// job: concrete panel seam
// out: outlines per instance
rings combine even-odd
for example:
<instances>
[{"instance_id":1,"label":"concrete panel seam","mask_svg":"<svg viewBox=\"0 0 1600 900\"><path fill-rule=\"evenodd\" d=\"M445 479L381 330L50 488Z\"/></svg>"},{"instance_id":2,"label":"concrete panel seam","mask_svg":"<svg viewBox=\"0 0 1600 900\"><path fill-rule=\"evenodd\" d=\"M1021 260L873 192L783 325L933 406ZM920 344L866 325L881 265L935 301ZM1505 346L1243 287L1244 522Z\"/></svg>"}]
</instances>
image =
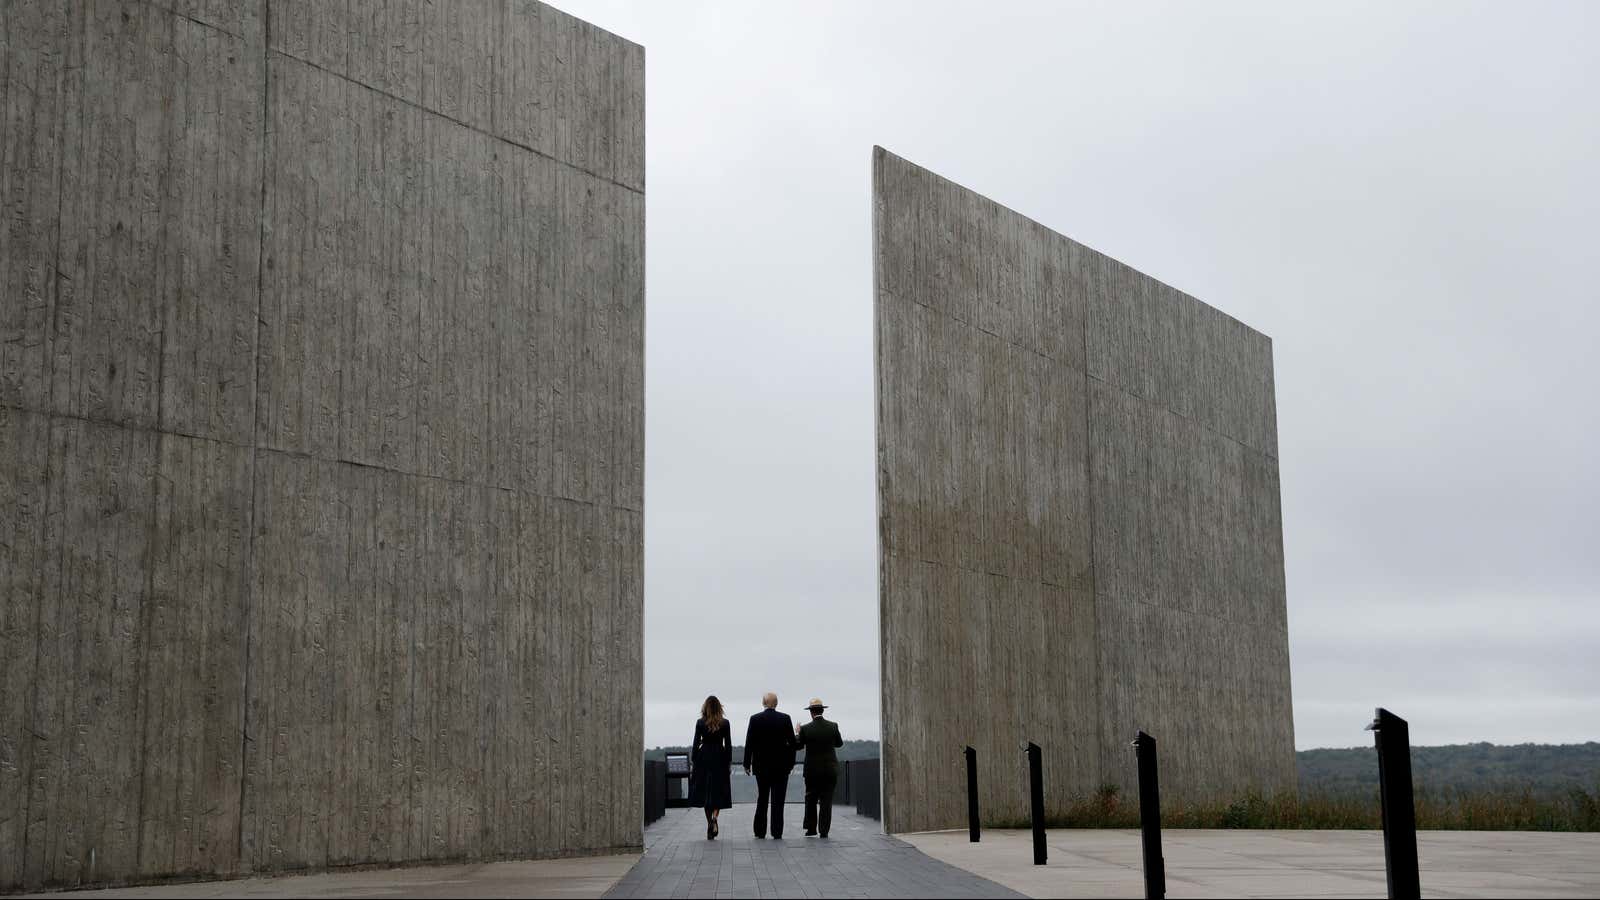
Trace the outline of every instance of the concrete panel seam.
<instances>
[{"instance_id":1,"label":"concrete panel seam","mask_svg":"<svg viewBox=\"0 0 1600 900\"><path fill-rule=\"evenodd\" d=\"M884 297L911 304L994 338L1009 347L1059 365L1063 365L1109 388L1117 390L1192 423L1202 429L1237 444L1246 451L1277 461L1277 454L1263 448L1254 447L1234 436L1221 431L1201 420L1123 386L1106 380L1084 369L1080 370L1064 360L1054 358L1031 347L1016 343L999 334L954 316L947 311L899 294L880 288L879 293ZM1084 343L1087 347L1087 329Z\"/></svg>"},{"instance_id":2,"label":"concrete panel seam","mask_svg":"<svg viewBox=\"0 0 1600 900\"><path fill-rule=\"evenodd\" d=\"M243 867L246 856L244 842L248 789L250 701L255 595L256 513L260 502L257 463L260 450L260 385L262 306L265 285L268 208L267 177L273 153L270 145L271 101L270 43L272 2L262 0L261 110L261 164L259 178L256 304L252 354L250 404L251 439L247 467L249 498L245 551L243 555L243 597L240 628L242 654L240 679L238 799L238 814L234 847L236 871Z\"/></svg>"},{"instance_id":3,"label":"concrete panel seam","mask_svg":"<svg viewBox=\"0 0 1600 900\"><path fill-rule=\"evenodd\" d=\"M907 554L891 550L888 554L902 560L935 567L950 571L1003 579L1012 584L1030 585L1035 584L1063 589L1081 590L1081 585L1064 584L1030 577L1020 577L981 568L973 568ZM1185 615L1233 626L1252 627L1263 627L1277 623L1232 618L1201 610L1182 610ZM1127 601L1149 608L1172 612L1171 608L1136 597Z\"/></svg>"},{"instance_id":4,"label":"concrete panel seam","mask_svg":"<svg viewBox=\"0 0 1600 900\"><path fill-rule=\"evenodd\" d=\"M251 449L252 445L212 435L194 433L186 429L156 425L152 426L123 421L112 416L99 416L74 412L65 412L52 408L48 405L38 406L25 403L0 402L0 408L15 410L26 413L50 416L57 419L80 422L90 425L114 427L140 433L176 436L245 450Z\"/></svg>"},{"instance_id":5,"label":"concrete panel seam","mask_svg":"<svg viewBox=\"0 0 1600 900\"><path fill-rule=\"evenodd\" d=\"M138 0L145 5L174 17L248 43L249 36L223 27L215 23L202 20L182 12L173 7L151 0ZM264 2L263 7L270 7L270 2Z\"/></svg>"},{"instance_id":6,"label":"concrete panel seam","mask_svg":"<svg viewBox=\"0 0 1600 900\"><path fill-rule=\"evenodd\" d=\"M1191 424L1197 428L1238 445L1242 451L1278 462L1278 455L1266 449L1252 446L1234 436L1221 431L1195 417L1174 409L1167 405L1085 371L1086 377L1109 389L1114 390L1168 413Z\"/></svg>"},{"instance_id":7,"label":"concrete panel seam","mask_svg":"<svg viewBox=\"0 0 1600 900\"><path fill-rule=\"evenodd\" d=\"M522 150L614 186L644 196L644 190L621 182L548 153L471 124L455 117L427 107L393 93L352 78L347 75L292 54L268 47L267 53L295 62L329 75L420 112L454 124L500 143Z\"/></svg>"},{"instance_id":8,"label":"concrete panel seam","mask_svg":"<svg viewBox=\"0 0 1600 900\"><path fill-rule=\"evenodd\" d=\"M546 492L502 485L480 480L454 478L379 465L338 457L321 456L316 454L269 447L259 447L257 451L287 458L335 464L390 474L509 494L571 503L603 509L611 509L642 513L642 505L637 507L624 504L612 503L571 496L556 492Z\"/></svg>"},{"instance_id":9,"label":"concrete panel seam","mask_svg":"<svg viewBox=\"0 0 1600 900\"><path fill-rule=\"evenodd\" d=\"M526 496L562 501L601 508L643 513L642 505L598 501L557 492L545 492L514 487L481 480L454 478L375 464L339 457L240 443L216 436L196 434L185 431L127 423L108 418L61 412L24 404L0 403L0 408L49 417L54 420L74 421L96 426L117 428L130 432L160 436L172 436L244 450L253 450L291 458L320 461L452 484Z\"/></svg>"},{"instance_id":10,"label":"concrete panel seam","mask_svg":"<svg viewBox=\"0 0 1600 900\"><path fill-rule=\"evenodd\" d=\"M991 337L1020 352L1024 352L1050 362L1066 366L1074 371L1082 371L1068 362L1048 355L1034 348L1014 342L1002 335L983 327L977 323L963 320L947 311L884 288L879 288L878 292L884 297L912 304L923 309Z\"/></svg>"}]
</instances>

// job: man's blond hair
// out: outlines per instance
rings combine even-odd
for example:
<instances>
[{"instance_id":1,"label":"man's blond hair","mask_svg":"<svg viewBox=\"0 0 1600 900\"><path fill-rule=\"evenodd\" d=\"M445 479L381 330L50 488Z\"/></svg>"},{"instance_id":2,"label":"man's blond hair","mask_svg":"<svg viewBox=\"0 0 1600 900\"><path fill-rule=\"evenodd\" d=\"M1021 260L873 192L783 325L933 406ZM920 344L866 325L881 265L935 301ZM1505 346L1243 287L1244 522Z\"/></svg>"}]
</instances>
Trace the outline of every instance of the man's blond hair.
<instances>
[{"instance_id":1,"label":"man's blond hair","mask_svg":"<svg viewBox=\"0 0 1600 900\"><path fill-rule=\"evenodd\" d=\"M767 692L763 697L762 704L764 708L775 709L778 703L778 698L775 692Z\"/></svg>"}]
</instances>

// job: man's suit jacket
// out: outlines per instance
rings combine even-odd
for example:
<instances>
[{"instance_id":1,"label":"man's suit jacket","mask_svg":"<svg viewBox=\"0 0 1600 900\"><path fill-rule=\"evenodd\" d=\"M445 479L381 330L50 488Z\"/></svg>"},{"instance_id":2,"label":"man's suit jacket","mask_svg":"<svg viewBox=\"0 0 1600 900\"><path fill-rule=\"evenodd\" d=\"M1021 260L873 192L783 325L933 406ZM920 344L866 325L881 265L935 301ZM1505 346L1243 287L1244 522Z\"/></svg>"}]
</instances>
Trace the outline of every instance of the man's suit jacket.
<instances>
[{"instance_id":1,"label":"man's suit jacket","mask_svg":"<svg viewBox=\"0 0 1600 900\"><path fill-rule=\"evenodd\" d=\"M796 753L798 747L791 718L773 709L765 709L751 717L744 745L743 766L761 777L787 777L794 766Z\"/></svg>"},{"instance_id":2,"label":"man's suit jacket","mask_svg":"<svg viewBox=\"0 0 1600 900\"><path fill-rule=\"evenodd\" d=\"M837 724L818 717L801 727L799 734L799 743L806 753L803 771L806 777L827 776L837 779L838 765L835 749L842 746L842 738Z\"/></svg>"}]
</instances>

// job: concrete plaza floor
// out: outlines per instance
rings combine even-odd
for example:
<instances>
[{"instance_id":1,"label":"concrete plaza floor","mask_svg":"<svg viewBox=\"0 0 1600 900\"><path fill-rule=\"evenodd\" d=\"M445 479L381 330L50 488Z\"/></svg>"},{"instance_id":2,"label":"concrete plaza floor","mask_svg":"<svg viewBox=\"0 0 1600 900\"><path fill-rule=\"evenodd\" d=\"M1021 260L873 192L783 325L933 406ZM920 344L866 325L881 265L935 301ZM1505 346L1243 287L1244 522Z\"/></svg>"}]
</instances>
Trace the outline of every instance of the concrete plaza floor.
<instances>
[{"instance_id":1,"label":"concrete plaza floor","mask_svg":"<svg viewBox=\"0 0 1600 900\"><path fill-rule=\"evenodd\" d=\"M70 896L101 898L173 897L177 898L400 897L433 898L599 898L639 860L639 853L565 859L379 869L93 890L70 892ZM63 897L63 892L22 896Z\"/></svg>"},{"instance_id":2,"label":"concrete plaza floor","mask_svg":"<svg viewBox=\"0 0 1600 900\"><path fill-rule=\"evenodd\" d=\"M721 814L721 836L714 841L706 840L703 812L692 809L673 809L646 830L644 858L608 893L607 898L835 898L1000 898L1021 896L1006 887L939 861L882 832L880 822L857 815L852 808L836 807L829 838L805 837L801 826L803 811L799 804L787 805L785 835L781 840L753 838L753 805L737 805Z\"/></svg>"},{"instance_id":3,"label":"concrete plaza floor","mask_svg":"<svg viewBox=\"0 0 1600 900\"><path fill-rule=\"evenodd\" d=\"M1383 897L1386 891L1381 832L1366 831L1163 830L1168 897ZM1521 832L1424 832L1419 832L1420 875L1423 897L1600 897L1600 834ZM980 844L970 844L966 831L923 833L897 836L928 855L1033 897L1143 897L1140 837L1137 831L1060 829L1047 832L1048 866L1033 866L1031 832L1016 830L985 830Z\"/></svg>"},{"instance_id":4,"label":"concrete plaza floor","mask_svg":"<svg viewBox=\"0 0 1600 900\"><path fill-rule=\"evenodd\" d=\"M366 870L72 892L96 897L252 897L587 898L611 896L1005 896L1012 892L1033 897L1142 897L1143 889L1139 836L1136 831L1064 829L1048 831L1049 866L1033 867L1029 831L985 830L981 844L969 844L966 831L883 836L876 822L838 810L831 841L800 837L797 809L786 841L752 841L747 833L748 806L725 813L723 840L706 843L697 812L676 810L646 831L647 853L571 859ZM1381 834L1371 831L1168 830L1163 833L1168 897L1383 897L1385 890ZM1600 897L1600 835L1523 832L1420 832L1421 884L1424 897Z\"/></svg>"}]
</instances>

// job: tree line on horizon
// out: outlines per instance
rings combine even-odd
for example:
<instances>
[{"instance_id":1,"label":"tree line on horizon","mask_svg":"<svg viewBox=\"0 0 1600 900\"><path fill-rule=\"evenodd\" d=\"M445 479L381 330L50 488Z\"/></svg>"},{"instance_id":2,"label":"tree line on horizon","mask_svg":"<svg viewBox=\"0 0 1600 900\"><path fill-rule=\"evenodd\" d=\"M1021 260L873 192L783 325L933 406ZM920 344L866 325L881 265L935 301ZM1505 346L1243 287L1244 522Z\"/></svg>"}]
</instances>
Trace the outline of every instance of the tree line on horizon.
<instances>
[{"instance_id":1,"label":"tree line on horizon","mask_svg":"<svg viewBox=\"0 0 1600 900\"><path fill-rule=\"evenodd\" d=\"M1420 790L1497 790L1528 789L1537 794L1562 793L1574 788L1592 790L1600 786L1600 741L1577 744L1531 744L1501 745L1482 743L1411 747L1413 783ZM1300 751L1296 754L1301 793L1316 790L1337 794L1377 789L1378 780L1375 751L1372 747L1324 748Z\"/></svg>"},{"instance_id":2,"label":"tree line on horizon","mask_svg":"<svg viewBox=\"0 0 1600 900\"><path fill-rule=\"evenodd\" d=\"M1531 789L1536 792L1562 792L1572 788L1593 789L1600 785L1600 741L1577 744L1532 744L1501 745L1484 743L1412 747L1413 781L1419 790ZM1375 748L1370 747L1324 748L1297 751L1296 758L1301 793L1316 791L1338 794L1376 790L1378 782ZM880 750L877 740L850 740L837 752L840 761L879 758ZM668 753L689 753L687 746L656 747L644 753L646 758L663 760ZM733 755L736 766L742 757L742 746L735 746Z\"/></svg>"},{"instance_id":3,"label":"tree line on horizon","mask_svg":"<svg viewBox=\"0 0 1600 900\"><path fill-rule=\"evenodd\" d=\"M875 740L846 740L843 746L836 750L837 757L841 762L853 760L876 759L880 756L879 742ZM690 752L690 748L686 746L653 747L645 752L644 759L664 760L667 753L679 753L686 754ZM743 744L736 744L733 748L732 758L735 766L739 765L743 756Z\"/></svg>"}]
</instances>

